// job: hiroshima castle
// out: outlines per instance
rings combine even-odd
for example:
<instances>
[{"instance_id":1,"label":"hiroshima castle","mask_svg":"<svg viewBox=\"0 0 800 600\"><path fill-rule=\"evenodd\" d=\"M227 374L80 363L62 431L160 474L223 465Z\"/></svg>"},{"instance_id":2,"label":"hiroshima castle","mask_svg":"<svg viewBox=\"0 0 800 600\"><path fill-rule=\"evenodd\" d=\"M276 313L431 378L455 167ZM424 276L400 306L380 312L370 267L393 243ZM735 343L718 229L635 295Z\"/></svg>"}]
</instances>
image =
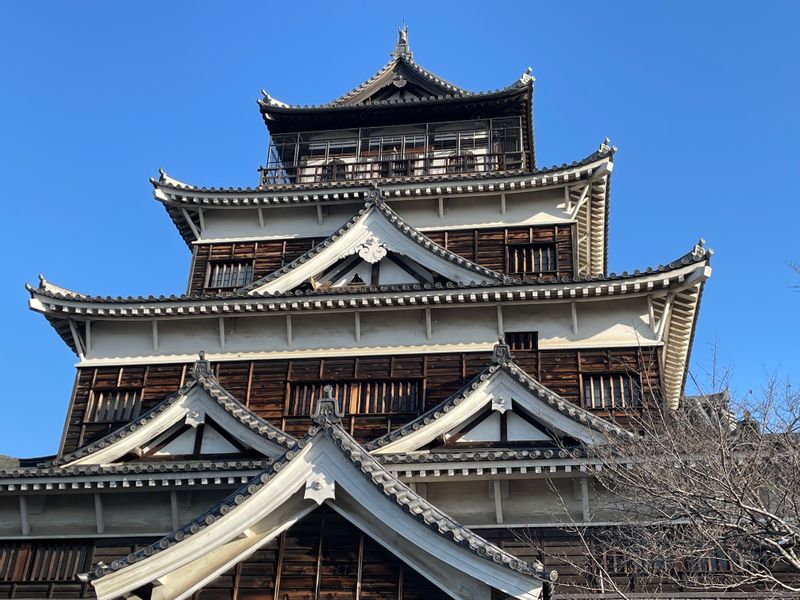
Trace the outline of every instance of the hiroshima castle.
<instances>
[{"instance_id":1,"label":"hiroshima castle","mask_svg":"<svg viewBox=\"0 0 800 600\"><path fill-rule=\"evenodd\" d=\"M403 28L386 65L360 85L322 106L289 105L263 91L257 105L270 136L267 156L252 187L199 187L161 171L151 185L191 255L187 289L178 296L94 297L44 279L29 288L31 309L41 314L78 359L58 452L45 458L0 458L0 598L48 598L250 600L529 600L578 597L582 577L564 557L582 551L563 524L610 525L597 510L590 446L624 434L625 417L658 403L677 408L682 396L702 292L711 271L709 249L687 240L685 254L656 267L611 273L608 269L610 195L615 149L606 138L577 160L554 167L537 166L532 113L534 81L530 68L498 91L467 91L417 64Z\"/></svg>"}]
</instances>

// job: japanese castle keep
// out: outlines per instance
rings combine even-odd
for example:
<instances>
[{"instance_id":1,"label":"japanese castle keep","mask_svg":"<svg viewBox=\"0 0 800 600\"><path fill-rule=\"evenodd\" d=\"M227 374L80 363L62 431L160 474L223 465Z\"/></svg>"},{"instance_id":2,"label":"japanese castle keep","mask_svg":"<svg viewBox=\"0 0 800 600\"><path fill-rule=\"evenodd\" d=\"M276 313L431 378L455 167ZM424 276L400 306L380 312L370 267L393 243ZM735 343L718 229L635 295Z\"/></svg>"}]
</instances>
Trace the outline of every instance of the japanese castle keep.
<instances>
[{"instance_id":1,"label":"japanese castle keep","mask_svg":"<svg viewBox=\"0 0 800 600\"><path fill-rule=\"evenodd\" d=\"M29 289L31 309L42 314L78 358L76 378L57 455L34 459L0 458L0 598L317 600L567 598L572 573L557 557L572 542L559 524L587 521L596 495L585 447L624 434L624 415L657 401L675 407L681 398L697 315L711 255L701 241L675 260L643 271L608 273L607 259L611 179L615 149L606 139L580 160L554 167L537 167L532 121L534 79L529 69L502 90L470 92L431 73L415 61L403 28L387 65L356 88L321 106L291 106L264 93L257 103L271 139L255 188L198 187L161 172L151 185L192 255L186 294L167 297L93 297L42 279Z\"/></svg>"}]
</instances>

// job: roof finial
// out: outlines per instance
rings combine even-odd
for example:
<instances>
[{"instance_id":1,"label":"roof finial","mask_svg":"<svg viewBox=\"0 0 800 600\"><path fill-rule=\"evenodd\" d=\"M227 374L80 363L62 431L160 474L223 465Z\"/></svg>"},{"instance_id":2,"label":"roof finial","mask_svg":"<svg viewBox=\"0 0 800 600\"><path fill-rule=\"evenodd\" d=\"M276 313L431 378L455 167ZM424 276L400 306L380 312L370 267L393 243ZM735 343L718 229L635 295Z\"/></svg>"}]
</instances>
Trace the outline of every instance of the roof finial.
<instances>
[{"instance_id":1,"label":"roof finial","mask_svg":"<svg viewBox=\"0 0 800 600\"><path fill-rule=\"evenodd\" d=\"M193 375L200 375L207 376L212 374L210 362L206 358L205 351L200 351L198 360L196 360L192 368Z\"/></svg>"},{"instance_id":2,"label":"roof finial","mask_svg":"<svg viewBox=\"0 0 800 600\"><path fill-rule=\"evenodd\" d=\"M332 385L325 385L323 389L323 397L319 398L311 415L312 420L320 426L326 422L331 423L341 423L343 415L337 399L332 396Z\"/></svg>"},{"instance_id":3,"label":"roof finial","mask_svg":"<svg viewBox=\"0 0 800 600\"><path fill-rule=\"evenodd\" d=\"M413 57L408 41L408 28L404 19L401 26L398 30L398 39L394 50L391 55L395 59L403 57L409 59Z\"/></svg>"},{"instance_id":4,"label":"roof finial","mask_svg":"<svg viewBox=\"0 0 800 600\"><path fill-rule=\"evenodd\" d=\"M492 363L501 365L506 364L512 361L511 347L506 342L504 336L498 338L498 340L493 349Z\"/></svg>"}]
</instances>

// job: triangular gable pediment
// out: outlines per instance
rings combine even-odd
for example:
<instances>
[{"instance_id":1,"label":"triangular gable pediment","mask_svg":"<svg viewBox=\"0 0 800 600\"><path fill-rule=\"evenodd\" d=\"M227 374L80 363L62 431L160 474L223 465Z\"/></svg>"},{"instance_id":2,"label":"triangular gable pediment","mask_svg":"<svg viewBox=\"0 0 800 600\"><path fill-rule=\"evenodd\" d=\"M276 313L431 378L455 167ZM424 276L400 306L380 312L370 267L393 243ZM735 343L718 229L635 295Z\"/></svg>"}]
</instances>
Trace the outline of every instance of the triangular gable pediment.
<instances>
[{"instance_id":1,"label":"triangular gable pediment","mask_svg":"<svg viewBox=\"0 0 800 600\"><path fill-rule=\"evenodd\" d=\"M398 429L368 444L367 449L376 454L403 453L420 451L441 446L457 447L466 445L531 444L573 442L592 444L602 443L607 435L628 435L623 429L598 417L562 398L531 377L513 362L502 362L488 367L460 391L429 411Z\"/></svg>"},{"instance_id":2,"label":"triangular gable pediment","mask_svg":"<svg viewBox=\"0 0 800 600\"><path fill-rule=\"evenodd\" d=\"M221 386L211 373L206 360L197 362L187 383L157 406L126 426L62 458L59 462L59 466L102 465L138 460L153 460L245 456L279 457L296 440L252 413Z\"/></svg>"},{"instance_id":3,"label":"triangular gable pediment","mask_svg":"<svg viewBox=\"0 0 800 600\"><path fill-rule=\"evenodd\" d=\"M333 235L308 252L285 267L253 283L245 289L253 294L283 293L305 285L318 289L367 285L436 283L453 281L464 283L490 281L503 282L510 281L508 277L480 266L443 248L407 224L379 198L367 202L361 211Z\"/></svg>"},{"instance_id":4,"label":"triangular gable pediment","mask_svg":"<svg viewBox=\"0 0 800 600\"><path fill-rule=\"evenodd\" d=\"M467 600L488 600L495 588L508 596L528 600L538 600L541 592L541 565L530 565L512 556L451 519L388 472L333 420L329 419L337 409L332 408L316 417L319 428L265 471L216 507L172 535L110 566L98 566L90 575L98 600L108 600L119 597L181 600L186 598L235 564L245 559L324 503L452 597Z\"/></svg>"}]
</instances>

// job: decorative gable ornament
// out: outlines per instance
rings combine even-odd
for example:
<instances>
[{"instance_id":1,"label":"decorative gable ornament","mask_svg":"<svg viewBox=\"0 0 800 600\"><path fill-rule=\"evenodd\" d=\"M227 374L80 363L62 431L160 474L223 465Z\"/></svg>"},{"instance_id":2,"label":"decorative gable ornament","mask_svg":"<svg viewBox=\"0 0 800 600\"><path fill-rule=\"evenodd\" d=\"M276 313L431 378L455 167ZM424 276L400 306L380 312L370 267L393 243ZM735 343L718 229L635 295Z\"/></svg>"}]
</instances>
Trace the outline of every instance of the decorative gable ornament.
<instances>
[{"instance_id":1,"label":"decorative gable ornament","mask_svg":"<svg viewBox=\"0 0 800 600\"><path fill-rule=\"evenodd\" d=\"M386 256L388 251L386 245L378 240L376 236L372 236L352 249L350 254L358 254L359 257L370 264L375 264L379 262Z\"/></svg>"}]
</instances>

